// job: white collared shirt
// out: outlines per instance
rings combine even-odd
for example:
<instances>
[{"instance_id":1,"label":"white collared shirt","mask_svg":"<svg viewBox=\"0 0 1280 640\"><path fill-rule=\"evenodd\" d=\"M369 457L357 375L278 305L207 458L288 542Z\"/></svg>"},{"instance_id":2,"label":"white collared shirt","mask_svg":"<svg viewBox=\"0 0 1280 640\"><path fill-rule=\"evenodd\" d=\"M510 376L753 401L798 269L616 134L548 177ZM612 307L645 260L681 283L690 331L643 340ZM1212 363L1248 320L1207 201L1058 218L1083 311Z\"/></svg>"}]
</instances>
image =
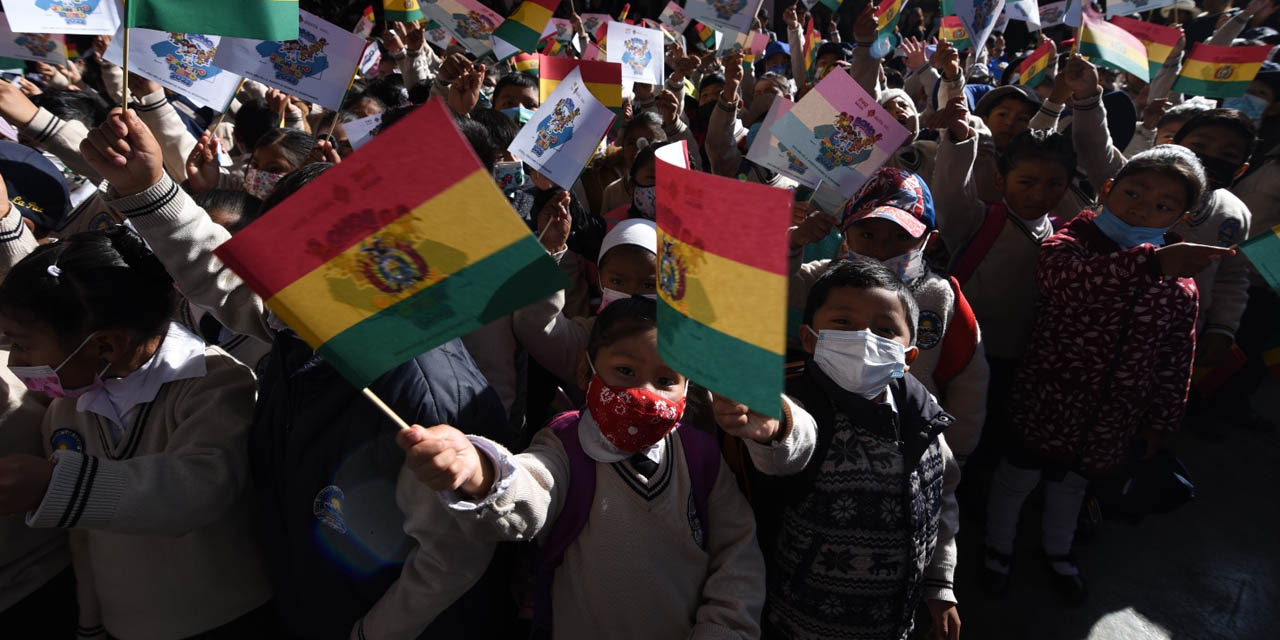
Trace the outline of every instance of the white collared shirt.
<instances>
[{"instance_id":1,"label":"white collared shirt","mask_svg":"<svg viewBox=\"0 0 1280 640\"><path fill-rule=\"evenodd\" d=\"M582 409L577 429L579 441L584 451L591 459L602 463L609 464L629 459L633 454L620 450L607 440L588 409ZM654 463L660 464L664 454L666 437L644 450L638 452Z\"/></svg>"},{"instance_id":2,"label":"white collared shirt","mask_svg":"<svg viewBox=\"0 0 1280 640\"><path fill-rule=\"evenodd\" d=\"M207 370L204 357L205 341L179 323L171 322L160 346L150 359L138 369L124 377L105 380L103 386L81 396L77 402L77 411L95 413L107 419L111 426L110 433L114 445L124 438L127 426L140 405L153 401L163 385L173 381L204 376Z\"/></svg>"}]
</instances>

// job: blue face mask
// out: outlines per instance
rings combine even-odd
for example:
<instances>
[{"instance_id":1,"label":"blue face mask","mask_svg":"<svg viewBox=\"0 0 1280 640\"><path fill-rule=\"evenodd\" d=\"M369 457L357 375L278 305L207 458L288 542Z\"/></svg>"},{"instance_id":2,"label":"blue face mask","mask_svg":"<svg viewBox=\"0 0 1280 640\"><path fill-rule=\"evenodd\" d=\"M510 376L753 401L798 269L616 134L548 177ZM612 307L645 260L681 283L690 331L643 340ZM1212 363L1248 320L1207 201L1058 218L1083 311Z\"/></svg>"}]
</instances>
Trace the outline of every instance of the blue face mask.
<instances>
[{"instance_id":1,"label":"blue face mask","mask_svg":"<svg viewBox=\"0 0 1280 640\"><path fill-rule=\"evenodd\" d=\"M765 71L779 74L784 76L788 75L789 66L784 64L782 65L774 65L767 68Z\"/></svg>"},{"instance_id":2,"label":"blue face mask","mask_svg":"<svg viewBox=\"0 0 1280 640\"><path fill-rule=\"evenodd\" d=\"M1157 228L1132 226L1118 218L1105 206L1094 221L1101 231L1123 249L1127 250L1145 244L1149 244L1159 247L1164 245L1164 236L1170 227Z\"/></svg>"},{"instance_id":3,"label":"blue face mask","mask_svg":"<svg viewBox=\"0 0 1280 640\"><path fill-rule=\"evenodd\" d=\"M1225 108L1237 109L1253 120L1255 124L1261 124L1263 116L1268 104L1265 99L1250 94L1246 94L1242 96L1227 98L1223 100L1222 105Z\"/></svg>"},{"instance_id":4,"label":"blue face mask","mask_svg":"<svg viewBox=\"0 0 1280 640\"><path fill-rule=\"evenodd\" d=\"M533 116L535 112L520 105L501 110L501 112L517 124L522 126L528 122Z\"/></svg>"}]
</instances>

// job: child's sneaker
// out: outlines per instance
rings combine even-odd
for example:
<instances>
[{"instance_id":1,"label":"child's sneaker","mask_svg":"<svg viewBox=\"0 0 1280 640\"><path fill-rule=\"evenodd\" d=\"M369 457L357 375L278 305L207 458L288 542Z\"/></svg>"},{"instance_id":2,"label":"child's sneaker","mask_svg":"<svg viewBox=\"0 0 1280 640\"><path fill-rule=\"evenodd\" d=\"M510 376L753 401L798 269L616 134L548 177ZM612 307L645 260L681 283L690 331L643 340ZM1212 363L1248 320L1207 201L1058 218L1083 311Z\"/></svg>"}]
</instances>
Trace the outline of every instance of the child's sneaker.
<instances>
[{"instance_id":1,"label":"child's sneaker","mask_svg":"<svg viewBox=\"0 0 1280 640\"><path fill-rule=\"evenodd\" d=\"M1069 553L1062 555L1051 555L1045 554L1045 564L1051 576L1053 586L1068 602L1074 605L1080 604L1087 598L1087 588L1081 576L1073 554Z\"/></svg>"},{"instance_id":2,"label":"child's sneaker","mask_svg":"<svg viewBox=\"0 0 1280 640\"><path fill-rule=\"evenodd\" d=\"M1008 592L1010 584L1011 556L997 551L986 546L984 556L980 579L980 586L986 594L993 596L1002 596Z\"/></svg>"}]
</instances>

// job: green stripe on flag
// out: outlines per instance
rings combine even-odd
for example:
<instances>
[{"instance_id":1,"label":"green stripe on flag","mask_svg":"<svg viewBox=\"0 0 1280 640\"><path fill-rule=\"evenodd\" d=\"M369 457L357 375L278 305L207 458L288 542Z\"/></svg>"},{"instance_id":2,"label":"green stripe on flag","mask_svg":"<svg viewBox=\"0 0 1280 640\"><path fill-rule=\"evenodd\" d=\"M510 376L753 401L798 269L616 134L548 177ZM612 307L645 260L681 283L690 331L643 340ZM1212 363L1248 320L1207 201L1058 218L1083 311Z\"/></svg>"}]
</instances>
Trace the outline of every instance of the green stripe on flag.
<instances>
[{"instance_id":1,"label":"green stripe on flag","mask_svg":"<svg viewBox=\"0 0 1280 640\"><path fill-rule=\"evenodd\" d=\"M1240 245L1240 249L1253 264L1255 269L1276 292L1280 294L1280 227L1276 227Z\"/></svg>"},{"instance_id":2,"label":"green stripe on flag","mask_svg":"<svg viewBox=\"0 0 1280 640\"><path fill-rule=\"evenodd\" d=\"M125 4L125 26L155 29L164 31L226 36L273 41L285 41L298 39L299 4L297 0L128 0Z\"/></svg>"},{"instance_id":3,"label":"green stripe on flag","mask_svg":"<svg viewBox=\"0 0 1280 640\"><path fill-rule=\"evenodd\" d=\"M730 336L689 318L659 299L658 303L659 353L667 365L685 374L695 383L748 406L753 410L777 418L781 418L781 400L779 392L783 387L784 356Z\"/></svg>"},{"instance_id":4,"label":"green stripe on flag","mask_svg":"<svg viewBox=\"0 0 1280 640\"><path fill-rule=\"evenodd\" d=\"M1156 78L1163 66L1163 63L1159 63L1152 61L1148 61L1149 69L1149 78L1154 79Z\"/></svg>"},{"instance_id":5,"label":"green stripe on flag","mask_svg":"<svg viewBox=\"0 0 1280 640\"><path fill-rule=\"evenodd\" d=\"M494 31L492 35L527 53L537 51L537 45L541 34L524 24L512 19L507 19Z\"/></svg>"},{"instance_id":6,"label":"green stripe on flag","mask_svg":"<svg viewBox=\"0 0 1280 640\"><path fill-rule=\"evenodd\" d=\"M420 10L404 11L400 11L387 9L383 11L385 19L389 22L420 22L424 17Z\"/></svg>"},{"instance_id":7,"label":"green stripe on flag","mask_svg":"<svg viewBox=\"0 0 1280 640\"><path fill-rule=\"evenodd\" d=\"M510 312L545 297L548 286L568 287L569 283L563 272L553 261L545 259L546 252L533 236L529 235L408 298L348 328L322 345L318 351L325 359L356 386L365 386L391 369L447 341L453 336L466 334ZM418 334L419 338L411 347L399 352L391 352L380 346L384 335Z\"/></svg>"},{"instance_id":8,"label":"green stripe on flag","mask_svg":"<svg viewBox=\"0 0 1280 640\"><path fill-rule=\"evenodd\" d=\"M1186 94L1206 97L1221 98L1243 96L1246 92L1252 81L1234 82L1223 82L1209 81L1179 76L1173 87L1173 91Z\"/></svg>"},{"instance_id":9,"label":"green stripe on flag","mask_svg":"<svg viewBox=\"0 0 1280 640\"><path fill-rule=\"evenodd\" d=\"M1112 51L1108 52L1100 47L1095 43L1086 41L1079 44L1079 53L1097 65L1106 66L1113 69L1137 75L1141 74L1142 68L1134 65L1140 64L1123 57Z\"/></svg>"}]
</instances>

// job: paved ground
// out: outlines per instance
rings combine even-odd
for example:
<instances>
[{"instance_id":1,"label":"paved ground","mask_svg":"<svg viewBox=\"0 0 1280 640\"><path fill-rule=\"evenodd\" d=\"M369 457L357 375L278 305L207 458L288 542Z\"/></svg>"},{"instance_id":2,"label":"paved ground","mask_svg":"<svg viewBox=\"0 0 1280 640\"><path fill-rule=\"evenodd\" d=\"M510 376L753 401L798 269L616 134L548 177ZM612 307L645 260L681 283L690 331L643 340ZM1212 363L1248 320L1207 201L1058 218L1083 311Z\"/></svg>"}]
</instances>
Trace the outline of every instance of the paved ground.
<instances>
[{"instance_id":1,"label":"paved ground","mask_svg":"<svg viewBox=\"0 0 1280 640\"><path fill-rule=\"evenodd\" d=\"M1011 593L1002 600L986 599L976 583L980 541L978 523L967 522L969 535L961 534L961 562L957 577L964 639L1055 640L1265 640L1280 639L1280 492L1276 476L1280 466L1280 434L1256 434L1227 427L1224 441L1209 441L1189 432L1178 434L1175 449L1196 482L1198 498L1175 512L1154 516L1137 525L1108 521L1094 538L1077 546L1081 570L1091 589L1090 599L1081 607L1069 608L1056 597L1037 558L1039 513L1029 501L1020 529ZM1270 380L1255 399L1256 408L1280 422L1280 385Z\"/></svg>"}]
</instances>

